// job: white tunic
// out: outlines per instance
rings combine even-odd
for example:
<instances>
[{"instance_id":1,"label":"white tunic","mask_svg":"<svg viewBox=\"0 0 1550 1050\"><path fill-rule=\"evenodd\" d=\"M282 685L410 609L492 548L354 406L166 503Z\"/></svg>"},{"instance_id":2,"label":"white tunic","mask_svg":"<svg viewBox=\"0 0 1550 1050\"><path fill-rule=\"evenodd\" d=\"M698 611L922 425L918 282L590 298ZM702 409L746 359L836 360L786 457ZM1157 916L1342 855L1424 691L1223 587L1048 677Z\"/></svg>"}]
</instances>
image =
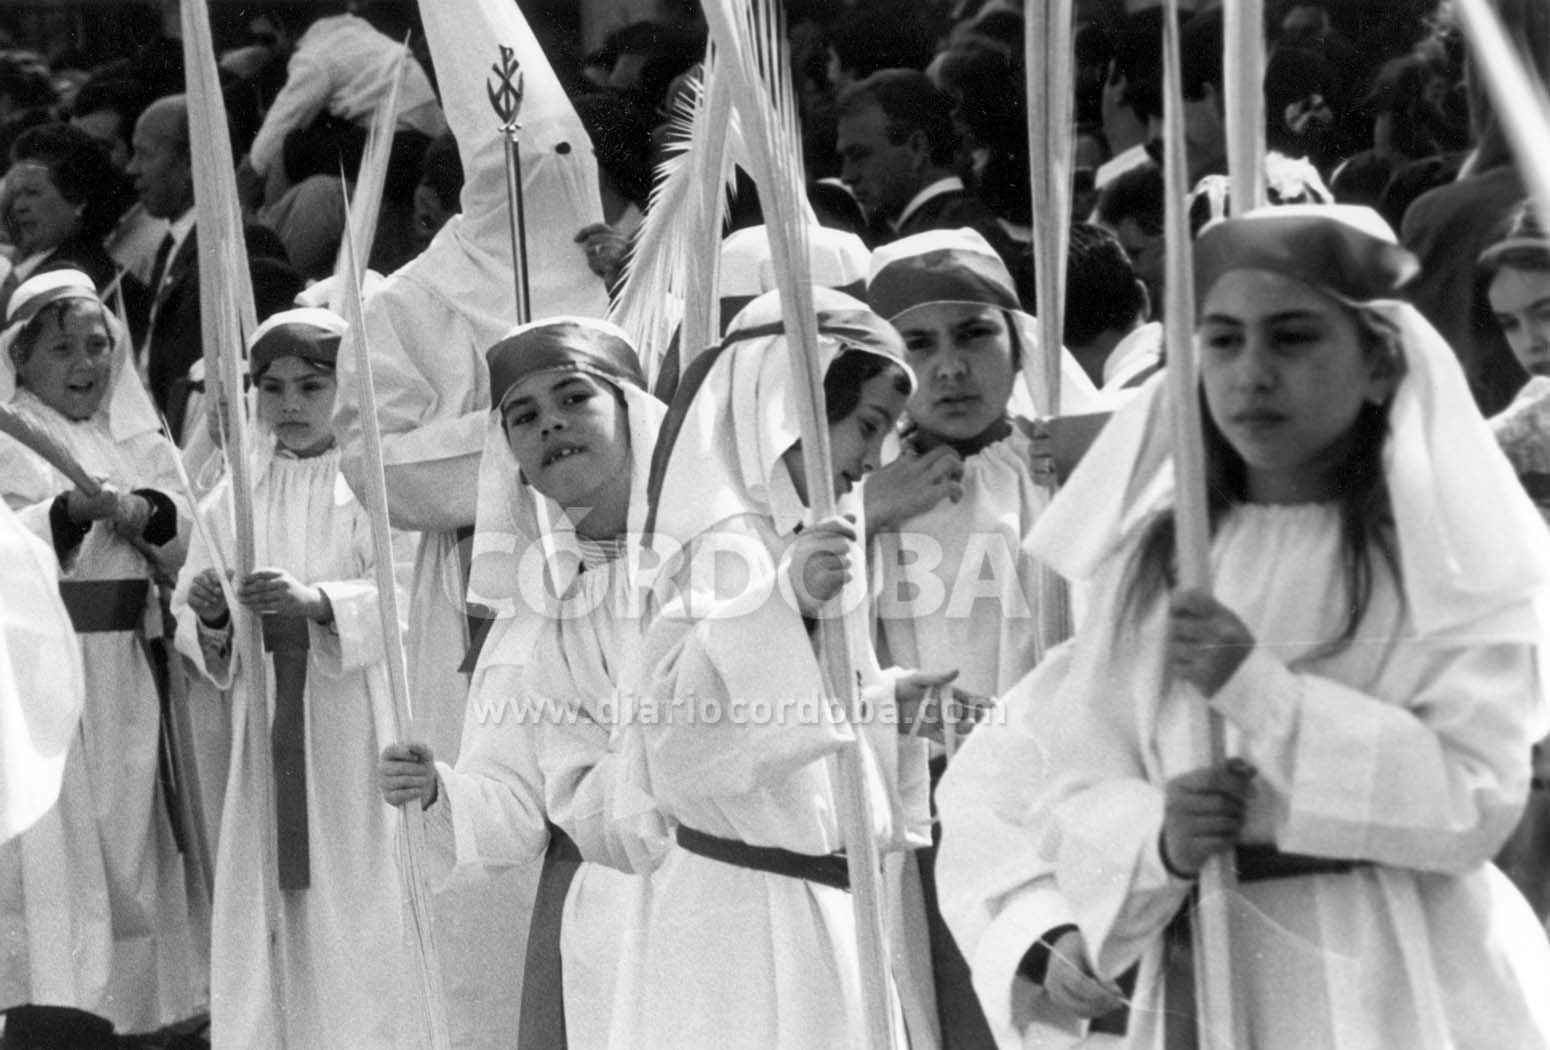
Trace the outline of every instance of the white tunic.
<instances>
[{"instance_id":1,"label":"white tunic","mask_svg":"<svg viewBox=\"0 0 1550 1050\"><path fill-rule=\"evenodd\" d=\"M390 735L392 704L384 664L369 521L339 474L339 453L334 449L306 460L276 452L254 481L256 566L282 568L327 594L335 618L329 627L310 623L306 690L304 696L310 887L279 894L278 986L282 999L277 1012L262 908L261 834L272 834L274 816L264 810L253 779L254 762L270 763L270 740L248 740L245 706L253 701L238 645L231 649L231 626L219 633L197 628L198 616L186 606L187 583L214 562L204 544L195 540L175 601L179 649L219 686L232 680L233 740L218 853L213 925L211 1011L213 1044L232 1050L262 1050L282 1044L291 1050L347 1046L384 1049L420 1047L425 1030L407 958L402 893L395 853L396 818L374 789L377 757ZM232 547L230 482L222 482L206 501L206 518L224 551ZM268 676L272 714L274 675Z\"/></svg>"},{"instance_id":2,"label":"white tunic","mask_svg":"<svg viewBox=\"0 0 1550 1050\"><path fill-rule=\"evenodd\" d=\"M978 696L999 695L1023 677L1038 661L1040 635L1036 609L1040 568L1025 546L1034 521L1049 501L1049 493L1032 480L1029 441L1016 426L1008 436L963 459L963 498L956 503L946 500L879 537L875 571L882 585L876 604L882 663L934 671L959 670L954 685Z\"/></svg>"},{"instance_id":3,"label":"white tunic","mask_svg":"<svg viewBox=\"0 0 1550 1050\"><path fill-rule=\"evenodd\" d=\"M889 716L854 731L826 697L813 646L800 615L777 593L756 607L725 616L741 582L724 575L692 619L668 608L650 624L645 651L652 692L640 718L655 798L671 820L710 835L812 855L832 854L845 848L837 813L840 785L833 756L860 732L877 843L886 851L925 844L928 815L925 741L903 739ZM810 881L738 867L676 849L654 877L636 1048L780 1048L784 1050L858 1045L862 1033L860 976L851 899L847 892ZM767 553L771 572L790 541L763 518L748 515L723 522L711 535L739 540ZM881 716L891 701L892 683L866 691ZM688 565L704 547L704 536L690 546Z\"/></svg>"},{"instance_id":4,"label":"white tunic","mask_svg":"<svg viewBox=\"0 0 1550 1050\"><path fill-rule=\"evenodd\" d=\"M460 209L421 255L394 273L365 303L393 525L422 533L410 598L411 629L406 639L412 695L421 698L416 729L442 758L456 758L464 727L468 680L457 672L469 643L464 617L465 571L459 560L457 530L474 525L479 460L490 405L485 352L516 323L503 141L486 92L500 44L513 49L524 75L521 148L533 317L567 314L603 316L607 294L572 239L579 228L602 219L595 158L584 129L516 5L499 0L423 4L421 12L448 123L457 139L465 174ZM537 867L482 886L447 890L434 902L454 1046L492 1050L506 1047L517 1022L522 952ZM352 358L342 355L336 423L347 477L360 492L361 437Z\"/></svg>"},{"instance_id":5,"label":"white tunic","mask_svg":"<svg viewBox=\"0 0 1550 1050\"><path fill-rule=\"evenodd\" d=\"M1229 722L1228 752L1244 754L1259 771L1242 839L1296 852L1360 861L1357 870L1242 884L1232 904L1235 994L1256 1048L1306 1047L1447 1050L1550 1046L1550 1002L1543 994L1550 954L1526 904L1488 861L1512 828L1527 788L1530 732L1538 717L1538 653L1526 644L1493 643L1489 623L1467 637L1417 637L1381 558L1358 638L1332 654L1322 649L1342 628L1348 609L1336 508L1322 505L1237 507L1223 522L1212 547L1217 597L1243 618L1259 645L1210 703ZM1188 728L1201 703L1168 686L1164 673L1165 606L1154 600L1139 615L1126 605L1128 557L1116 557L1099 584L1090 627L1052 655L1003 706L1003 722L981 726L941 784L943 908L974 968L977 989L1002 1046L1070 1046L1082 1028L1014 973L1022 956L1040 934L1065 921L1077 922L1100 972L1113 977L1141 962L1127 1046L1161 1047L1160 932L1184 902L1192 884L1169 877L1158 856L1164 781L1194 768Z\"/></svg>"},{"instance_id":6,"label":"white tunic","mask_svg":"<svg viewBox=\"0 0 1550 1050\"><path fill-rule=\"evenodd\" d=\"M646 778L639 737L620 721L629 672L638 659L640 621L629 606L633 578L627 560L593 555L567 592L561 614L542 623L517 688L504 694L481 687L475 694L479 732L465 738L465 750L456 767L438 764L446 794L430 812L451 825L457 866L464 869L530 863L542 854L546 840L545 819L560 827L574 842L584 861L570 885L560 924L566 1034L570 1050L591 1050L630 1045L639 968L648 962L639 954L650 890L649 872L658 865L669 843L665 824L642 789Z\"/></svg>"},{"instance_id":7,"label":"white tunic","mask_svg":"<svg viewBox=\"0 0 1550 1050\"><path fill-rule=\"evenodd\" d=\"M0 1008L26 1003L77 1007L105 1016L121 1031L145 1031L191 1016L203 1003L203 951L192 936L182 857L177 852L158 779L159 699L140 638L161 633L154 587L148 597L143 631L101 632L79 636L87 695L79 733L67 760L59 801L28 832L0 848L0 939L6 949L0 973ZM116 443L104 413L73 423L22 389L10 405L65 447L86 470L125 489L153 488L178 500L173 445L152 431ZM0 438L0 481L6 500L33 531L51 544L49 510L55 496L73 487L63 476L9 438ZM91 529L60 576L75 580L144 579L151 574L146 557L100 522Z\"/></svg>"}]
</instances>

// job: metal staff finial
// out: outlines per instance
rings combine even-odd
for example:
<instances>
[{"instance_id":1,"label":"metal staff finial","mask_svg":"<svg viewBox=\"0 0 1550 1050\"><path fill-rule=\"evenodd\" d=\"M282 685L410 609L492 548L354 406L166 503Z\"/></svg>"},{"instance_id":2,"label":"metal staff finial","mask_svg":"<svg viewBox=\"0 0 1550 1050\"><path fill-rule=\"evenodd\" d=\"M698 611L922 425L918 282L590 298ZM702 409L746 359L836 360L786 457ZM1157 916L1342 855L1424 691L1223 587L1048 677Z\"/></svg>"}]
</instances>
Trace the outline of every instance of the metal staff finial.
<instances>
[{"instance_id":1,"label":"metal staff finial","mask_svg":"<svg viewBox=\"0 0 1550 1050\"><path fill-rule=\"evenodd\" d=\"M519 151L520 111L523 98L523 74L513 49L503 45L499 47L500 60L490 67L496 81L486 83L487 95L493 110L501 122L501 132L504 139L508 198L517 314L518 324L528 323L532 317L526 253L525 214L521 180L521 160Z\"/></svg>"}]
</instances>

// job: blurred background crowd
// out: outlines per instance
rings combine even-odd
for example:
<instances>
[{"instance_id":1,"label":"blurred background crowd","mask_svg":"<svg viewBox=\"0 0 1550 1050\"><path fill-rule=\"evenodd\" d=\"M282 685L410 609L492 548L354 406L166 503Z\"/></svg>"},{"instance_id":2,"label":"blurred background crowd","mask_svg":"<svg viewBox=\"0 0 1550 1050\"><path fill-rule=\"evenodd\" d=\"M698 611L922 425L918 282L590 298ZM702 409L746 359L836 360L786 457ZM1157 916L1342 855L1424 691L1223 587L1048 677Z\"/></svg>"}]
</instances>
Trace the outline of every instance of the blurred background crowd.
<instances>
[{"instance_id":1,"label":"blurred background crowd","mask_svg":"<svg viewBox=\"0 0 1550 1050\"><path fill-rule=\"evenodd\" d=\"M1480 99L1472 108L1461 41L1446 4L1432 0L1271 0L1267 7L1270 53L1264 84L1272 195L1370 203L1387 217L1427 267L1416 300L1455 345L1486 412L1501 408L1524 379L1472 284L1473 259L1501 232L1522 193L1507 150ZM179 324L166 301L176 269L177 221L193 201L186 160L186 117L152 106L184 86L176 1L85 4L29 0L0 10L0 227L0 309L9 288L42 265L75 264L117 293L139 348L157 359L155 327ZM822 221L861 233L871 246L916 229L922 217L903 214L927 180L958 176L964 191L947 222L981 228L1031 290L1024 36L1017 0L789 0L786 7L812 200ZM300 285L330 273L344 222L338 182L355 177L374 100L348 82L348 71L406 36L421 66L407 88L370 266L387 273L416 255L457 208L462 176L457 150L435 106L435 77L412 0L322 0L238 4L212 3L228 118L246 206L259 306L288 303ZM706 30L695 0L527 0L521 4L589 128L603 177L605 214L621 248L600 261L611 280L645 209L675 95L702 55ZM1159 167L1161 8L1148 0L1078 0L1075 213L1113 234L1160 306L1162 183ZM1225 151L1219 5L1184 3L1185 119L1200 222L1222 209ZM918 131L930 157L925 175L888 153ZM1461 179L1478 181L1448 202L1416 209L1419 198ZM171 363L149 382L175 383L189 352L171 352ZM733 211L732 226L752 221L750 194ZM884 69L912 72L872 79L868 92L849 90ZM152 390L165 408L177 392Z\"/></svg>"}]
</instances>

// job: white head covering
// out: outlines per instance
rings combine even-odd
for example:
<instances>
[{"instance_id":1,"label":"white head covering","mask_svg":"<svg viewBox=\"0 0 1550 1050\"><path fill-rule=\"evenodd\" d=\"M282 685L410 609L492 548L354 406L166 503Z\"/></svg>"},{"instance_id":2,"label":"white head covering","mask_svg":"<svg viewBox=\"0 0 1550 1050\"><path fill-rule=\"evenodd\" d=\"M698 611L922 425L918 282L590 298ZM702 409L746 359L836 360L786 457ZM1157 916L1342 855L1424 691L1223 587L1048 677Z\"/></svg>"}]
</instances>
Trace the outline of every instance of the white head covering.
<instances>
[{"instance_id":1,"label":"white head covering","mask_svg":"<svg viewBox=\"0 0 1550 1050\"><path fill-rule=\"evenodd\" d=\"M575 578L581 559L581 544L563 508L525 482L507 441L499 407L503 395L516 379L547 371L572 370L594 376L619 391L624 400L630 442L631 484L628 536L639 536L646 507L646 488L658 431L667 407L644 390L634 349L620 328L595 318L559 317L519 325L489 351L494 388L480 467L476 523L471 562L469 600L492 608L498 620L527 622L535 629ZM540 564L527 553L536 545L545 553ZM479 663L486 664L495 647L487 646ZM519 663L528 651L520 646ZM516 654L508 645L500 649Z\"/></svg>"},{"instance_id":2,"label":"white head covering","mask_svg":"<svg viewBox=\"0 0 1550 1050\"><path fill-rule=\"evenodd\" d=\"M773 517L772 484L784 467L780 458L800 439L800 417L793 399L791 366L778 291L759 296L734 319L722 346L697 358L695 369L685 375L662 435L662 451L654 464L648 530L684 544L720 521L746 513ZM813 301L818 314L819 367L825 371L843 349L857 350L885 357L911 377L898 333L857 299L832 289L813 287Z\"/></svg>"},{"instance_id":3,"label":"white head covering","mask_svg":"<svg viewBox=\"0 0 1550 1050\"><path fill-rule=\"evenodd\" d=\"M122 441L140 434L159 430L161 421L131 362L129 336L117 316L102 303L90 278L78 270L63 269L49 271L30 278L16 288L8 304L4 329L0 333L0 403L8 403L16 396L17 376L11 351L24 326L46 306L66 300L88 300L102 308L103 319L112 343L109 388L96 412L106 415L109 431L115 441Z\"/></svg>"},{"instance_id":4,"label":"white head covering","mask_svg":"<svg viewBox=\"0 0 1550 1050\"><path fill-rule=\"evenodd\" d=\"M735 230L721 241L718 294L723 300L733 298L749 300L777 288L774 259L766 225L758 225ZM852 233L819 225L808 225L809 260L812 283L854 294L860 291L867 275L870 253L860 238Z\"/></svg>"},{"instance_id":5,"label":"white head covering","mask_svg":"<svg viewBox=\"0 0 1550 1050\"><path fill-rule=\"evenodd\" d=\"M1503 639L1543 643L1540 617L1528 610L1550 585L1550 536L1477 410L1456 357L1435 329L1410 304L1387 298L1358 303L1395 329L1406 369L1391 402L1383 465L1396 526L1402 586L1412 619L1421 634L1435 636L1490 622L1491 633ZM1159 373L1110 422L1034 530L1034 551L1071 580L1089 579L1151 513L1171 503L1173 485L1167 388ZM1218 276L1236 267L1272 269L1308 281L1309 268L1325 257L1323 289L1338 295L1353 282L1370 282L1378 260L1388 256L1395 279L1408 275L1412 263L1370 208L1348 223L1347 206L1262 209L1216 226L1235 239L1236 251L1208 250L1196 266ZM1266 251L1296 241L1301 249L1280 259ZM1272 234L1266 245L1251 244L1262 232Z\"/></svg>"},{"instance_id":6,"label":"white head covering","mask_svg":"<svg viewBox=\"0 0 1550 1050\"><path fill-rule=\"evenodd\" d=\"M329 348L335 362L343 336L350 326L341 316L329 310L315 307L300 307L275 313L256 327L246 340L250 369L255 373L288 350L292 355L312 359L324 359ZM254 416L263 438L252 443L250 454L255 476L263 476L281 448L274 431L258 417L255 410ZM323 337L319 339L310 338L309 333Z\"/></svg>"},{"instance_id":7,"label":"white head covering","mask_svg":"<svg viewBox=\"0 0 1550 1050\"><path fill-rule=\"evenodd\" d=\"M970 227L950 230L931 230L898 239L875 250L867 277L867 300L873 309L893 322L910 309L923 305L943 303L989 305L1005 311L1018 339L1022 352L1021 368L1027 381L1015 387L1007 409L1011 414L1030 418L1049 414L1036 320L1022 309L1013 278L1000 257L981 234ZM1060 404L1062 415L1096 411L1102 406L1099 392L1074 357L1062 348Z\"/></svg>"},{"instance_id":8,"label":"white head covering","mask_svg":"<svg viewBox=\"0 0 1550 1050\"><path fill-rule=\"evenodd\" d=\"M318 307L298 307L273 314L255 328L246 341L250 366L255 372L261 363L266 364L277 357L289 354L310 359L336 361L342 338L349 326L345 319L331 310Z\"/></svg>"}]
</instances>

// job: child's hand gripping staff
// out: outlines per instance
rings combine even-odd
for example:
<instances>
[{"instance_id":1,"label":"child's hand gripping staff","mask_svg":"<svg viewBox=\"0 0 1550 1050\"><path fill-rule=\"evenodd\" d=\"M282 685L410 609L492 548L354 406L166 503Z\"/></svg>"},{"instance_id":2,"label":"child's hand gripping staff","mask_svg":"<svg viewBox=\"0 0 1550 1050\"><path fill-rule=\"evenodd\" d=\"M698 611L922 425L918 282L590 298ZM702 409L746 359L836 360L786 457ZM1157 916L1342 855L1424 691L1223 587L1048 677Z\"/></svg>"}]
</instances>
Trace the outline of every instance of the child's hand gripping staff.
<instances>
[{"instance_id":1,"label":"child's hand gripping staff","mask_svg":"<svg viewBox=\"0 0 1550 1050\"><path fill-rule=\"evenodd\" d=\"M153 510L148 499L136 493L121 492L91 476L72 454L41 429L9 407L0 404L0 431L33 451L72 482L76 488L66 494L66 508L72 521L79 524L101 520L110 522L117 533L145 556L157 574L165 575L158 550L141 536Z\"/></svg>"},{"instance_id":2,"label":"child's hand gripping staff","mask_svg":"<svg viewBox=\"0 0 1550 1050\"><path fill-rule=\"evenodd\" d=\"M433 752L429 745L415 742L388 745L381 754L378 767L378 787L388 805L402 807L418 801L423 809L434 804L441 793Z\"/></svg>"},{"instance_id":3,"label":"child's hand gripping staff","mask_svg":"<svg viewBox=\"0 0 1550 1050\"><path fill-rule=\"evenodd\" d=\"M816 620L827 603L839 594L853 576L853 554L857 540L854 524L848 517L834 516L825 519L798 534L788 550L784 560L787 579L803 617Z\"/></svg>"}]
</instances>

